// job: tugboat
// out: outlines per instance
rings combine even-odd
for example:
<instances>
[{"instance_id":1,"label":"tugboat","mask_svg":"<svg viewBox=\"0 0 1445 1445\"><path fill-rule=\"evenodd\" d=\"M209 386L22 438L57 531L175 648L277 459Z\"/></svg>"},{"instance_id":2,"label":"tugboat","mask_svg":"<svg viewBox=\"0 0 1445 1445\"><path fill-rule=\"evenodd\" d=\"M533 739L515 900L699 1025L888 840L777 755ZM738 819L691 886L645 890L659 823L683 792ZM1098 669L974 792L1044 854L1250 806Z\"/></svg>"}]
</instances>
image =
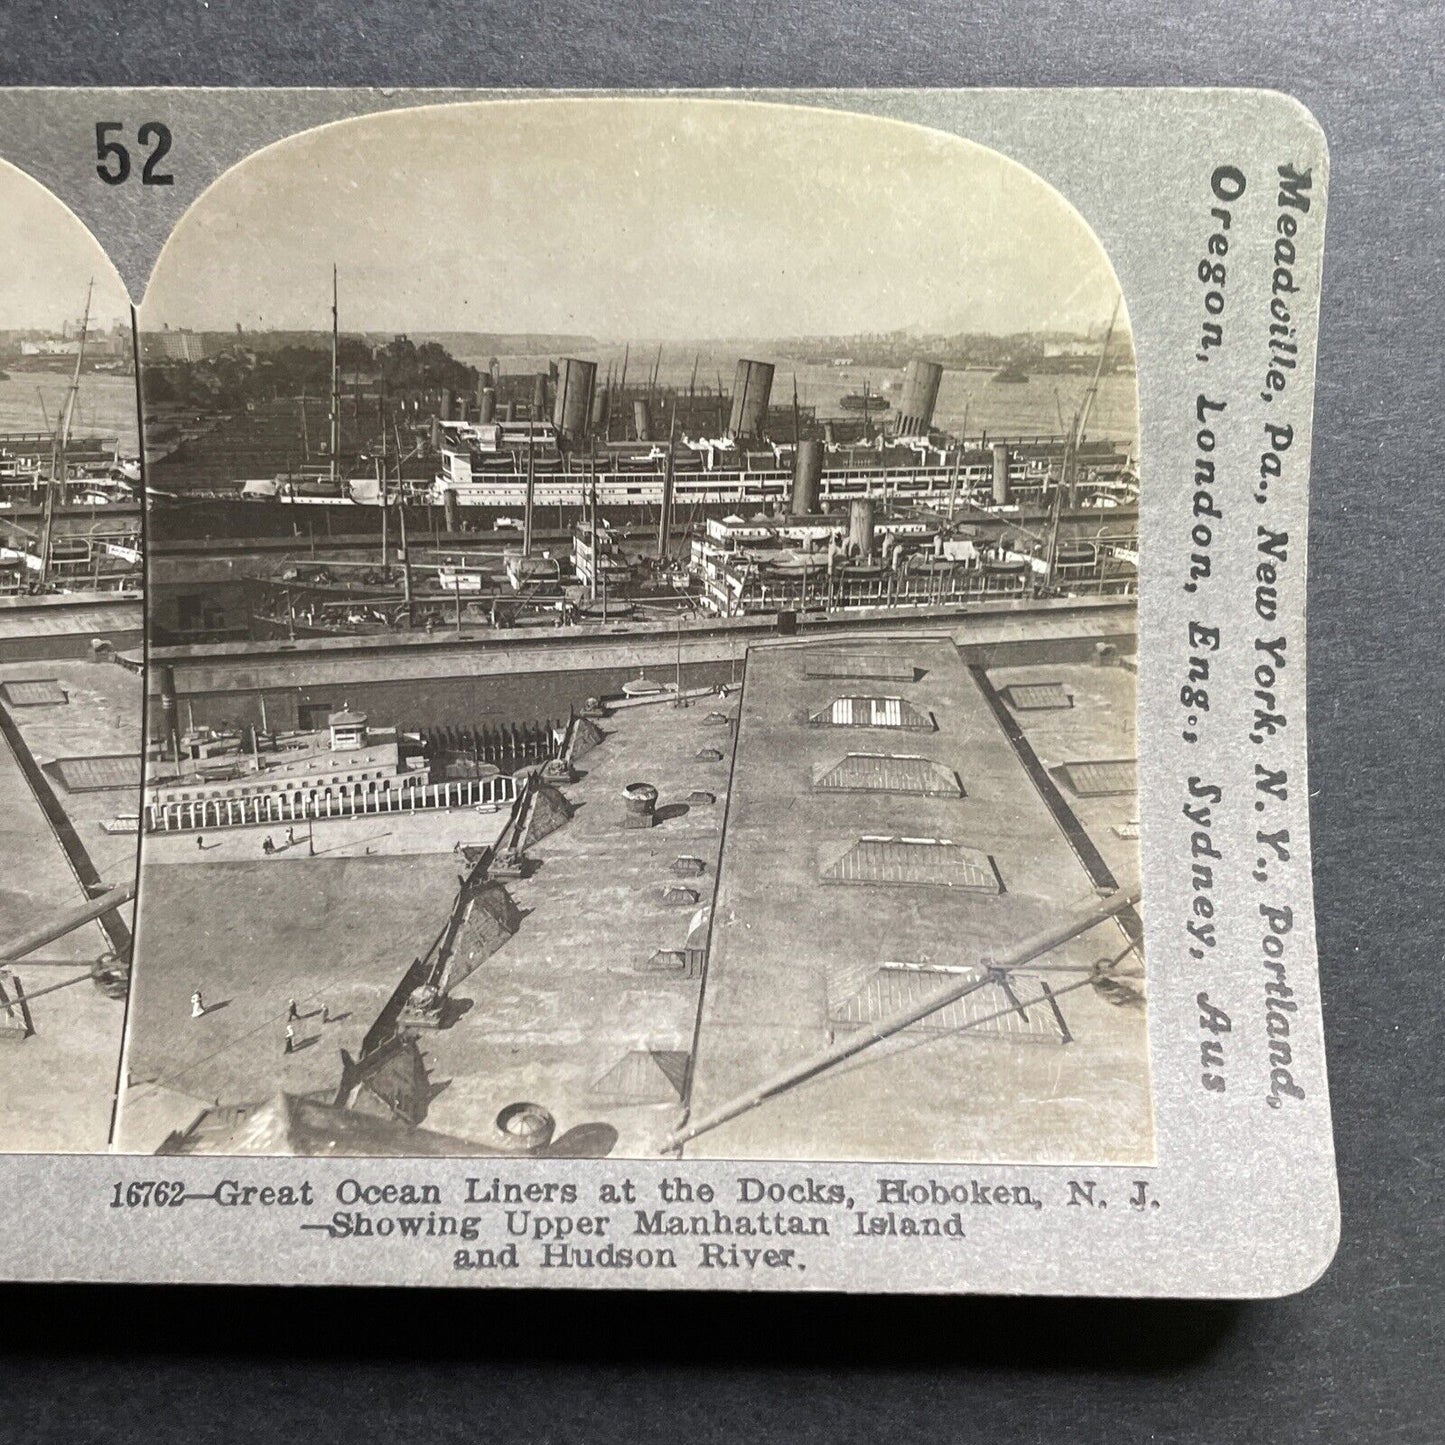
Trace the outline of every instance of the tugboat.
<instances>
[{"instance_id":1,"label":"tugboat","mask_svg":"<svg viewBox=\"0 0 1445 1445\"><path fill-rule=\"evenodd\" d=\"M1002 368L993 375L992 382L1006 384L1024 384L1030 380L1029 375L1018 366L1011 364Z\"/></svg>"}]
</instances>

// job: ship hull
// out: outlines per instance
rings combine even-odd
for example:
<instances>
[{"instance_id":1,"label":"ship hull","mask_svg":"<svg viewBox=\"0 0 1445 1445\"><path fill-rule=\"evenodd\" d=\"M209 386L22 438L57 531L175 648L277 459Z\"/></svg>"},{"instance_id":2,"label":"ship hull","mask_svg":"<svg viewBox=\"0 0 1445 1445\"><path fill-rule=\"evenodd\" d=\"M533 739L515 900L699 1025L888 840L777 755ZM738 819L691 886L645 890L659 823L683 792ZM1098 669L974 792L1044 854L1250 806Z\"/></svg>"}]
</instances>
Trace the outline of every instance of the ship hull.
<instances>
[{"instance_id":1,"label":"ship hull","mask_svg":"<svg viewBox=\"0 0 1445 1445\"><path fill-rule=\"evenodd\" d=\"M150 513L151 538L155 543L212 538L292 538L318 543L327 538L378 535L382 529L382 508L374 502L311 496L255 500L209 493L202 495L177 494L153 500ZM897 507L963 508L986 495L992 477L983 461L956 468L946 465L880 469L844 469L825 471L817 492L824 508L845 510L852 500L865 497ZM664 485L661 474L619 472L590 477L579 472L533 479L533 527L565 529L589 514L594 503L600 515L645 525L660 520ZM388 525L399 533L398 510L404 510L407 528L418 540L445 532L496 529L506 519L519 526L526 508L526 476L517 473L473 474L472 481L429 492L414 490L404 509L395 503L388 508ZM672 515L675 526L736 513L786 510L792 493L791 470L684 472L674 477ZM1043 467L1022 459L1011 468L1010 485L1021 494L1037 493L1045 482ZM444 495L449 499L454 526L450 525Z\"/></svg>"}]
</instances>

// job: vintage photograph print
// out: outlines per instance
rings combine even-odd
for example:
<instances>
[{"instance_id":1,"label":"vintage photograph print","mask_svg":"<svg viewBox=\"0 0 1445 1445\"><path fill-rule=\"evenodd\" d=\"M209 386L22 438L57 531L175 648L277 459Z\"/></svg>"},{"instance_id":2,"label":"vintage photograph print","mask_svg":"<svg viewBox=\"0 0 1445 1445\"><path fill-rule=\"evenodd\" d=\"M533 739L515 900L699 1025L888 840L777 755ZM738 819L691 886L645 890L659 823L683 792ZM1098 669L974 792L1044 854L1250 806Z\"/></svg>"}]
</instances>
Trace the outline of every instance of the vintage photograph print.
<instances>
[{"instance_id":1,"label":"vintage photograph print","mask_svg":"<svg viewBox=\"0 0 1445 1445\"><path fill-rule=\"evenodd\" d=\"M5 852L0 906L0 1152L103 1152L111 1138L130 970L141 774L143 640L140 471L136 383L129 297L99 242L54 195L22 172L0 161L0 471L0 847Z\"/></svg>"},{"instance_id":2,"label":"vintage photograph print","mask_svg":"<svg viewBox=\"0 0 1445 1445\"><path fill-rule=\"evenodd\" d=\"M1000 152L925 127L824 108L696 98L530 99L403 109L324 126L262 149L206 189L163 248L139 316L151 571L140 943L118 1143L129 1153L647 1158L1149 1164L1155 1156L1140 900L1136 701L1140 470L1138 394L1128 301L1098 237L1056 189Z\"/></svg>"}]
</instances>

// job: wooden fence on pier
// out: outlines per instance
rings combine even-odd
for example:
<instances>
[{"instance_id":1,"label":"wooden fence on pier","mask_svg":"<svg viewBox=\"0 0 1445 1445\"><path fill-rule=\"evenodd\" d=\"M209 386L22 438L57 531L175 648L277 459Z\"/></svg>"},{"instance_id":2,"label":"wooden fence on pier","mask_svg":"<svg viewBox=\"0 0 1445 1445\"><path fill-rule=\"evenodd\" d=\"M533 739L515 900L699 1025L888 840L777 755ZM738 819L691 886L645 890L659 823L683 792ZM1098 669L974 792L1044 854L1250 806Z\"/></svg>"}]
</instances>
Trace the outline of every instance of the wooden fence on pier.
<instances>
[{"instance_id":1,"label":"wooden fence on pier","mask_svg":"<svg viewBox=\"0 0 1445 1445\"><path fill-rule=\"evenodd\" d=\"M415 784L368 791L365 783L331 785L321 789L283 788L231 798L212 797L187 801L148 802L144 821L148 832L184 831L287 823L478 806L511 807L522 784L511 775L504 773L490 777Z\"/></svg>"}]
</instances>

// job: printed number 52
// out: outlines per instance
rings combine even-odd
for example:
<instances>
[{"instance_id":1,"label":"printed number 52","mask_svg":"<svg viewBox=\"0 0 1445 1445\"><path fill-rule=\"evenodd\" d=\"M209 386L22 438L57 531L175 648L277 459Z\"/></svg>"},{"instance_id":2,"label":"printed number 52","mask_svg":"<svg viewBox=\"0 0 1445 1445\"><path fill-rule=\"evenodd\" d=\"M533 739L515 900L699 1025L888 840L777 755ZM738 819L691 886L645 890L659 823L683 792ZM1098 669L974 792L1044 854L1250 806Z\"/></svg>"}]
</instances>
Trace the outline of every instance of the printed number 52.
<instances>
[{"instance_id":1,"label":"printed number 52","mask_svg":"<svg viewBox=\"0 0 1445 1445\"><path fill-rule=\"evenodd\" d=\"M114 133L124 132L123 122L96 122L95 129L97 163L96 171L101 181L113 186L122 184L131 176L132 166L129 150L119 140L111 138ZM173 174L157 170L158 163L171 151L172 137L169 128L163 123L152 121L142 124L135 135L140 146L150 148L141 171L141 183L145 185L168 186L174 183Z\"/></svg>"}]
</instances>

